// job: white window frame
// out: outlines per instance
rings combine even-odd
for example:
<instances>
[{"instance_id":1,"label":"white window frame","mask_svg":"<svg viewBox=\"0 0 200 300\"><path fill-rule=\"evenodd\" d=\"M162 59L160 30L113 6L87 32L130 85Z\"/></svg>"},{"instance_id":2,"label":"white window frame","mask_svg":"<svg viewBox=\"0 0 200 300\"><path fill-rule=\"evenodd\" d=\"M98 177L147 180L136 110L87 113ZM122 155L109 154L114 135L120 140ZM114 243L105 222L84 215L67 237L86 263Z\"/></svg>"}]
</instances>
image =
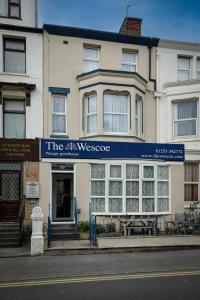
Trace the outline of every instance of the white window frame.
<instances>
[{"instance_id":1,"label":"white window frame","mask_svg":"<svg viewBox=\"0 0 200 300\"><path fill-rule=\"evenodd\" d=\"M125 72L137 72L138 60L138 53L135 51L126 50L122 50L122 70ZM135 55L135 63L131 63L127 61L125 61L123 60L123 56L124 52L126 54L131 54ZM135 67L135 70L130 71L126 71L124 68L124 66L134 67L132 68L134 69Z\"/></svg>"},{"instance_id":2,"label":"white window frame","mask_svg":"<svg viewBox=\"0 0 200 300\"><path fill-rule=\"evenodd\" d=\"M120 96L126 96L127 98L127 106L128 108L127 113L117 113L109 112L105 112L105 105L103 104L103 130L104 134L113 135L128 135L129 133L130 116L130 94L125 95L119 94L121 93L116 93L115 95L113 92L113 95ZM127 117L127 131L119 131L121 132L115 131L106 131L104 128L104 119L106 114L109 115L126 115ZM104 103L104 97L105 95L109 95L109 93L103 93L103 101Z\"/></svg>"},{"instance_id":3,"label":"white window frame","mask_svg":"<svg viewBox=\"0 0 200 300\"><path fill-rule=\"evenodd\" d=\"M98 69L100 64L100 49L99 47L95 47L94 45L94 47L90 46L84 46L83 53L84 60L83 58L84 64L86 63L84 62L94 62L98 63L98 68L96 68L90 71L86 71L85 68L85 64L84 67L84 72L92 72L94 70ZM93 59L95 58L85 56L85 49L96 50L98 54L98 55L97 59Z\"/></svg>"},{"instance_id":4,"label":"white window frame","mask_svg":"<svg viewBox=\"0 0 200 300\"><path fill-rule=\"evenodd\" d=\"M135 128L136 136L141 137L143 134L143 111L144 107L143 103L143 99L135 99Z\"/></svg>"},{"instance_id":5,"label":"white window frame","mask_svg":"<svg viewBox=\"0 0 200 300\"><path fill-rule=\"evenodd\" d=\"M172 135L174 140L181 139L189 139L193 138L198 137L198 133L199 123L198 119L199 117L199 100L197 99L182 99L184 100L173 101L172 104L172 115L173 119L172 124ZM196 118L180 119L175 119L175 105L180 104L178 103L189 102L191 101L196 101L197 103L197 116ZM190 120L196 120L196 133L195 135L191 135L177 136L175 134L175 123L178 122L188 121Z\"/></svg>"},{"instance_id":6,"label":"white window frame","mask_svg":"<svg viewBox=\"0 0 200 300\"><path fill-rule=\"evenodd\" d=\"M83 102L84 107L83 109L84 117L83 115L84 121L84 133L87 135L92 135L96 134L97 130L97 95L96 93L92 93L92 94L86 96L85 95L83 99L84 103ZM90 116L96 116L96 131L92 133L89 133L88 130L88 117L92 117ZM92 96L96 96L96 112L93 112L89 113L89 98Z\"/></svg>"},{"instance_id":7,"label":"white window frame","mask_svg":"<svg viewBox=\"0 0 200 300\"><path fill-rule=\"evenodd\" d=\"M91 195L91 199L94 198L105 198L105 212L91 212L95 215L126 215L124 214L133 215L141 215L145 216L150 215L167 215L171 213L171 169L169 164L163 163L158 163L144 164L140 162L128 161L122 163L115 162L111 163L102 162L97 164L105 164L105 179L93 179L91 175L91 163L90 166L90 187L92 181L97 180L103 180L105 183L105 196L100 197ZM122 188L123 186L122 196L117 197L115 196L109 196L109 181L117 181L122 181ZM136 181L139 182L139 196L126 196L126 182ZM122 212L109 212L109 198L122 198ZM139 165L139 178L135 179L126 179L126 165ZM142 196L142 182L148 182L153 180L154 184L154 196ZM142 199L145 199L152 198L154 199L154 212L142 212ZM134 199L139 199L139 212L127 211L126 200L130 198ZM117 165L122 166L122 178L110 178L110 166ZM168 182L169 188L169 192L168 196L158 196L158 182ZM169 203L169 211L158 211L158 198L168 199ZM158 179L158 166L164 166L168 167L169 176L168 179ZM153 166L154 170L154 178L143 178L143 172L144 166Z\"/></svg>"},{"instance_id":8,"label":"white window frame","mask_svg":"<svg viewBox=\"0 0 200 300\"><path fill-rule=\"evenodd\" d=\"M181 81L183 80L178 78L180 78L179 75L179 71L187 71L188 73L188 79L185 80L190 80L191 78L191 73L192 61L192 57L182 55L178 55L177 62L177 79ZM180 68L179 65L179 59L188 59L189 63L189 67L188 69L184 68Z\"/></svg>"},{"instance_id":9,"label":"white window frame","mask_svg":"<svg viewBox=\"0 0 200 300\"><path fill-rule=\"evenodd\" d=\"M200 79L200 57L197 57L196 64L196 78L199 79Z\"/></svg>"},{"instance_id":10,"label":"white window frame","mask_svg":"<svg viewBox=\"0 0 200 300\"><path fill-rule=\"evenodd\" d=\"M52 130L52 135L66 135L68 131L67 120L67 96L62 94L52 94L52 121L52 128L51 132ZM61 132L53 132L53 115L58 116L65 116L65 125L66 129L65 132L59 133ZM60 97L64 98L65 107L65 111L64 113L54 112L53 109L53 101L54 97Z\"/></svg>"}]
</instances>

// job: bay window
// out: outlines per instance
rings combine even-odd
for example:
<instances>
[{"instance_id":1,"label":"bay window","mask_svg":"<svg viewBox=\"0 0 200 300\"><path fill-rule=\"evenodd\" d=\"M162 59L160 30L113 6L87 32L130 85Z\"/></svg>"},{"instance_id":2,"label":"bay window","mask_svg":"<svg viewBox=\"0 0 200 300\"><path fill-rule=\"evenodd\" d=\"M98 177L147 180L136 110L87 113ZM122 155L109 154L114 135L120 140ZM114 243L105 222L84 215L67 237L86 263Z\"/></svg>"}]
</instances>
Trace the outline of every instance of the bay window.
<instances>
[{"instance_id":1,"label":"bay window","mask_svg":"<svg viewBox=\"0 0 200 300\"><path fill-rule=\"evenodd\" d=\"M197 101L195 100L191 100L187 101L179 101L173 104L174 112L173 111L174 116L173 123L173 131L174 137L185 137L196 136L198 131L198 127L197 110L198 112L197 105Z\"/></svg>"},{"instance_id":2,"label":"bay window","mask_svg":"<svg viewBox=\"0 0 200 300\"><path fill-rule=\"evenodd\" d=\"M25 124L26 120L25 109L25 101L23 100L9 100L5 99L3 103L3 124L4 138L17 138L21 139L26 137L25 131Z\"/></svg>"},{"instance_id":3,"label":"bay window","mask_svg":"<svg viewBox=\"0 0 200 300\"><path fill-rule=\"evenodd\" d=\"M113 94L109 94L105 93L104 96L104 132L111 133L123 133L127 134L128 132L128 114L129 98L127 95Z\"/></svg>"},{"instance_id":4,"label":"bay window","mask_svg":"<svg viewBox=\"0 0 200 300\"><path fill-rule=\"evenodd\" d=\"M92 94L87 96L84 98L84 120L85 118L84 123L85 133L88 134L92 134L96 133L97 127L97 96L96 94Z\"/></svg>"},{"instance_id":5,"label":"bay window","mask_svg":"<svg viewBox=\"0 0 200 300\"><path fill-rule=\"evenodd\" d=\"M52 98L52 133L55 134L59 135L66 134L67 132L67 124L66 120L67 116L66 101L66 96L60 95L53 95Z\"/></svg>"},{"instance_id":6,"label":"bay window","mask_svg":"<svg viewBox=\"0 0 200 300\"><path fill-rule=\"evenodd\" d=\"M135 105L135 122L136 136L142 136L143 132L143 102L141 98L137 99L136 98Z\"/></svg>"},{"instance_id":7,"label":"bay window","mask_svg":"<svg viewBox=\"0 0 200 300\"><path fill-rule=\"evenodd\" d=\"M197 163L185 163L184 168L184 175L185 179L184 188L184 200L187 201L198 201L199 180L199 164Z\"/></svg>"},{"instance_id":8,"label":"bay window","mask_svg":"<svg viewBox=\"0 0 200 300\"><path fill-rule=\"evenodd\" d=\"M147 214L170 213L170 185L169 166L165 165L146 165L134 163L111 164L91 164L91 195L92 211L96 213L113 214Z\"/></svg>"}]
</instances>

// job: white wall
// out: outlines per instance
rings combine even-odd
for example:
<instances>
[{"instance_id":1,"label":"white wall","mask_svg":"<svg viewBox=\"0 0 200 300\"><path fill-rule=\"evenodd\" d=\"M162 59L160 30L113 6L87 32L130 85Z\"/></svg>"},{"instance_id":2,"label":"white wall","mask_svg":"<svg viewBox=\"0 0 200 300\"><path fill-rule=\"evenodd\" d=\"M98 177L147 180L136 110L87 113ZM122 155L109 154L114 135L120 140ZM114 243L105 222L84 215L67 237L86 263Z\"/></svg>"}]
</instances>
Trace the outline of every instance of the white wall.
<instances>
[{"instance_id":1,"label":"white wall","mask_svg":"<svg viewBox=\"0 0 200 300\"><path fill-rule=\"evenodd\" d=\"M4 18L0 17L0 23L5 24L24 26L31 27L37 27L36 20L36 12L38 17L39 14L37 10L37 13L35 8L36 8L38 0L21 0L21 20L9 18Z\"/></svg>"},{"instance_id":2,"label":"white wall","mask_svg":"<svg viewBox=\"0 0 200 300\"><path fill-rule=\"evenodd\" d=\"M26 108L26 138L30 138L41 137L43 136L43 35L38 33L31 33L12 31L2 30L0 34L0 81L22 83L36 84L36 88L31 94L31 106ZM3 72L3 42L2 35L10 36L14 37L15 36L26 38L26 74L15 74L7 73ZM0 105L0 137L4 136L3 135L2 120L2 105Z\"/></svg>"}]
</instances>

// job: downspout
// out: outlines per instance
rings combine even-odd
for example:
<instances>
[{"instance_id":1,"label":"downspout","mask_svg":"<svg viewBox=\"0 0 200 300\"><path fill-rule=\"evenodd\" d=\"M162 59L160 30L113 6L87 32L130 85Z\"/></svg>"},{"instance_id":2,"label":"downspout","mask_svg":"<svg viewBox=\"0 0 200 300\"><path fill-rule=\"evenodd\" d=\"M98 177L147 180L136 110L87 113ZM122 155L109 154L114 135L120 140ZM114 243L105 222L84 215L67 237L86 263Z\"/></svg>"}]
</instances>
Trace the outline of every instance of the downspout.
<instances>
[{"instance_id":1,"label":"downspout","mask_svg":"<svg viewBox=\"0 0 200 300\"><path fill-rule=\"evenodd\" d=\"M38 4L39 6L38 0L35 0L35 26L37 29L38 25L38 13L39 8Z\"/></svg>"},{"instance_id":2,"label":"downspout","mask_svg":"<svg viewBox=\"0 0 200 300\"><path fill-rule=\"evenodd\" d=\"M154 90L155 92L157 88L157 84L156 79L152 79L151 77L152 65L152 61L151 57L152 51L152 45L150 44L148 45L149 55L149 81L153 82L154 84Z\"/></svg>"}]
</instances>

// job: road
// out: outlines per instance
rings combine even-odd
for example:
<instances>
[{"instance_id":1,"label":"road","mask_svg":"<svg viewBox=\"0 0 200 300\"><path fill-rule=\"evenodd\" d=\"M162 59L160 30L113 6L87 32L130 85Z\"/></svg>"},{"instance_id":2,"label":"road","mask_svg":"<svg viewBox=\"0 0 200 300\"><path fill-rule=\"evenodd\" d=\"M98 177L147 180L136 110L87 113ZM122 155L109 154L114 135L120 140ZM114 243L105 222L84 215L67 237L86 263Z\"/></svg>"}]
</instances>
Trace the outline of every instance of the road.
<instances>
[{"instance_id":1,"label":"road","mask_svg":"<svg viewBox=\"0 0 200 300\"><path fill-rule=\"evenodd\" d=\"M200 299L200 250L182 250L182 251L126 253L87 255L79 255L36 257L12 258L0 259L0 300L37 300L88 299L103 299L108 300L122 299L145 300L186 299L195 300Z\"/></svg>"}]
</instances>

